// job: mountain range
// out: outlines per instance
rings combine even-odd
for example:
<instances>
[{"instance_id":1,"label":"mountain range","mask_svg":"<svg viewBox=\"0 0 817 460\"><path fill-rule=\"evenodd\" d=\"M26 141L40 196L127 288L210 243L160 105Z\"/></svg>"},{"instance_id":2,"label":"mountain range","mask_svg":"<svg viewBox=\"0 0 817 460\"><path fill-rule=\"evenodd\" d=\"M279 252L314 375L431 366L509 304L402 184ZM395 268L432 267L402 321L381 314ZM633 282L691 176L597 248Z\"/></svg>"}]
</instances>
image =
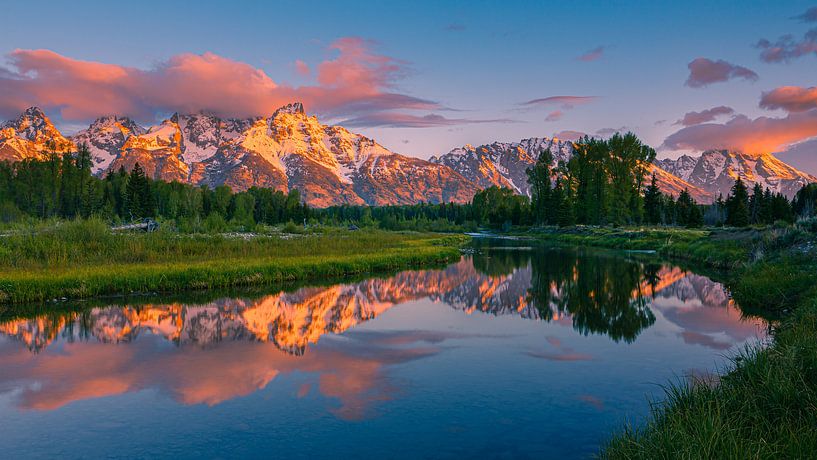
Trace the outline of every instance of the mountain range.
<instances>
[{"instance_id":1,"label":"mountain range","mask_svg":"<svg viewBox=\"0 0 817 460\"><path fill-rule=\"evenodd\" d=\"M312 206L413 204L419 202L467 202L479 190L493 185L508 187L521 194L530 194L525 171L535 163L540 152L549 148L554 156L554 166L569 159L573 152L573 143L555 138L533 138L511 143L496 142L478 147L467 145L426 161L392 152L371 139L338 126L323 125L315 116L307 116L301 103L292 103L278 109L269 117L226 119L209 114L175 114L158 125L146 128L127 117L112 115L99 118L88 127L72 136L64 136L38 107L29 108L16 119L0 125L0 161L19 161L29 158L41 159L50 151L71 151L84 142L92 154L94 174L100 175L123 167L129 170L138 162L151 178L213 187L226 184L236 191L256 186L283 190L298 189L305 202ZM696 158L685 155L675 160L657 160L651 167L662 190L675 196L686 188L698 202L710 203L720 194L726 196L735 179L740 176L750 187L756 183L791 197L802 186L817 179L788 165L771 155L752 155L723 150L710 150Z\"/></svg>"}]
</instances>

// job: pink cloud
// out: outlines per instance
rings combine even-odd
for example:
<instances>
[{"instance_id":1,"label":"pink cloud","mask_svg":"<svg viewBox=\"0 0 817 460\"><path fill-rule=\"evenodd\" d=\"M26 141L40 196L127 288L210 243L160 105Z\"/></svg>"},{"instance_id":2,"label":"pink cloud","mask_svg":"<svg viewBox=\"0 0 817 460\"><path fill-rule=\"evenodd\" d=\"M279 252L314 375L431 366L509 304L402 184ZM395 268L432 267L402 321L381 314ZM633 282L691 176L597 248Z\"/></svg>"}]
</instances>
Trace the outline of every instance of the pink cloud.
<instances>
[{"instance_id":1,"label":"pink cloud","mask_svg":"<svg viewBox=\"0 0 817 460\"><path fill-rule=\"evenodd\" d=\"M603 55L605 48L604 46L599 46L581 55L577 59L581 61L588 62L594 61L600 59Z\"/></svg>"},{"instance_id":2,"label":"pink cloud","mask_svg":"<svg viewBox=\"0 0 817 460\"><path fill-rule=\"evenodd\" d=\"M564 113L560 110L556 110L549 113L545 119L548 122L557 121L561 119Z\"/></svg>"},{"instance_id":3,"label":"pink cloud","mask_svg":"<svg viewBox=\"0 0 817 460\"><path fill-rule=\"evenodd\" d=\"M715 120L718 116L734 114L734 109L726 106L718 106L698 112L687 112L682 119L678 120L673 124L678 125L689 126L709 122Z\"/></svg>"},{"instance_id":4,"label":"pink cloud","mask_svg":"<svg viewBox=\"0 0 817 460\"><path fill-rule=\"evenodd\" d=\"M303 61L299 59L295 61L295 68L297 73L302 76L308 76L311 74L311 70L308 64Z\"/></svg>"},{"instance_id":5,"label":"pink cloud","mask_svg":"<svg viewBox=\"0 0 817 460\"><path fill-rule=\"evenodd\" d=\"M750 81L754 81L758 79L758 75L753 71L745 67L735 65L723 60L714 61L706 58L696 58L688 64L690 74L685 84L690 87L696 88L703 87L716 82L724 82L735 78L739 78Z\"/></svg>"},{"instance_id":6,"label":"pink cloud","mask_svg":"<svg viewBox=\"0 0 817 460\"><path fill-rule=\"evenodd\" d=\"M609 137L617 133L623 133L631 130L627 126L622 126L617 128L603 128L596 131L597 136L605 137Z\"/></svg>"},{"instance_id":7,"label":"pink cloud","mask_svg":"<svg viewBox=\"0 0 817 460\"><path fill-rule=\"evenodd\" d=\"M598 96L569 96L564 95L560 96L552 96L543 98L533 99L523 103L520 105L529 107L542 106L560 106L564 109L571 109L575 106L589 103L596 100Z\"/></svg>"},{"instance_id":8,"label":"pink cloud","mask_svg":"<svg viewBox=\"0 0 817 460\"><path fill-rule=\"evenodd\" d=\"M243 117L269 115L278 107L295 100L304 102L308 108L326 116L350 116L372 111L445 109L439 103L395 92L396 83L408 73L406 63L371 51L372 44L356 37L346 37L333 42L329 48L335 56L318 64L316 71L317 84L295 87L276 82L261 69L211 53L176 55L148 69L144 69L73 59L48 50L15 50L8 57L10 67L0 72L0 115L13 116L28 106L37 105L58 112L63 120L86 120L113 113L151 120L157 113L209 111L222 116ZM305 63L296 60L296 70L309 70Z\"/></svg>"},{"instance_id":9,"label":"pink cloud","mask_svg":"<svg viewBox=\"0 0 817 460\"><path fill-rule=\"evenodd\" d=\"M812 137L817 136L817 108L806 112L792 113L783 118L761 117L753 119L740 115L723 124L706 123L683 128L667 137L664 142L664 146L672 150L681 150L686 149L700 151L710 149L734 149L750 153L765 153L779 151L789 145Z\"/></svg>"},{"instance_id":10,"label":"pink cloud","mask_svg":"<svg viewBox=\"0 0 817 460\"><path fill-rule=\"evenodd\" d=\"M586 133L579 131L568 130L564 130L554 134L553 138L554 137L564 140L575 141L587 135Z\"/></svg>"},{"instance_id":11,"label":"pink cloud","mask_svg":"<svg viewBox=\"0 0 817 460\"><path fill-rule=\"evenodd\" d=\"M768 109L782 109L791 112L803 112L817 108L817 87L812 87L806 88L795 86L784 86L762 94L760 103L760 107Z\"/></svg>"},{"instance_id":12,"label":"pink cloud","mask_svg":"<svg viewBox=\"0 0 817 460\"><path fill-rule=\"evenodd\" d=\"M766 39L762 39L756 43L755 47L761 49L760 57L762 61L769 63L787 62L794 59L811 54L817 55L817 27L805 33L801 40L796 40L790 35L784 35L774 42Z\"/></svg>"}]
</instances>

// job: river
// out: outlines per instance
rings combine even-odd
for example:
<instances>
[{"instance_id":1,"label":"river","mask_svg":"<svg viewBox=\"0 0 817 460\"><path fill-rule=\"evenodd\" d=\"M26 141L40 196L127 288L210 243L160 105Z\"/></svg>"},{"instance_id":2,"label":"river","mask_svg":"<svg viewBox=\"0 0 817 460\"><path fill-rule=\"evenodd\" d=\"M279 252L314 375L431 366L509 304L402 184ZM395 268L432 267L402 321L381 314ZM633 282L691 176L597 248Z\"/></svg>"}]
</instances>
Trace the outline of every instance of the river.
<instances>
[{"instance_id":1,"label":"river","mask_svg":"<svg viewBox=\"0 0 817 460\"><path fill-rule=\"evenodd\" d=\"M722 285L702 274L628 253L533 246L523 241L477 240L474 252L445 268L412 271L336 284L253 291L76 303L65 312L35 317L4 316L0 321L0 444L8 458L158 457L335 458L582 458L593 454L610 434L628 422L639 424L649 413L650 401L660 401L666 383L694 378L711 380L737 349L766 339L766 322L743 316Z\"/></svg>"}]
</instances>

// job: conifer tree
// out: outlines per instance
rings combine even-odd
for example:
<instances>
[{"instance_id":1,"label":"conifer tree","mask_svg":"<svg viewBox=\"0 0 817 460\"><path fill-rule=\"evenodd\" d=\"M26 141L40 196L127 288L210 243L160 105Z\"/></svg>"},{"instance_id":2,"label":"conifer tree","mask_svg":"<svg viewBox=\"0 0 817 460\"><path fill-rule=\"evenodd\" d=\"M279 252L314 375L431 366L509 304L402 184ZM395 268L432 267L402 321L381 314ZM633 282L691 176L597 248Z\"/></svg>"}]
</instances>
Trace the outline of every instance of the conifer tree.
<instances>
[{"instance_id":1,"label":"conifer tree","mask_svg":"<svg viewBox=\"0 0 817 460\"><path fill-rule=\"evenodd\" d=\"M748 192L746 186L739 177L735 182L726 201L727 215L726 224L737 227L744 227L749 225L749 217Z\"/></svg>"},{"instance_id":2,"label":"conifer tree","mask_svg":"<svg viewBox=\"0 0 817 460\"><path fill-rule=\"evenodd\" d=\"M647 224L657 224L661 223L661 193L656 181L656 176L653 174L649 185L645 188L644 195L644 213Z\"/></svg>"},{"instance_id":3,"label":"conifer tree","mask_svg":"<svg viewBox=\"0 0 817 460\"><path fill-rule=\"evenodd\" d=\"M548 222L547 209L550 200L552 175L550 166L553 160L551 151L548 149L541 152L534 166L526 171L531 191L531 212L533 217L533 221L538 224L546 223L549 224L554 222Z\"/></svg>"}]
</instances>

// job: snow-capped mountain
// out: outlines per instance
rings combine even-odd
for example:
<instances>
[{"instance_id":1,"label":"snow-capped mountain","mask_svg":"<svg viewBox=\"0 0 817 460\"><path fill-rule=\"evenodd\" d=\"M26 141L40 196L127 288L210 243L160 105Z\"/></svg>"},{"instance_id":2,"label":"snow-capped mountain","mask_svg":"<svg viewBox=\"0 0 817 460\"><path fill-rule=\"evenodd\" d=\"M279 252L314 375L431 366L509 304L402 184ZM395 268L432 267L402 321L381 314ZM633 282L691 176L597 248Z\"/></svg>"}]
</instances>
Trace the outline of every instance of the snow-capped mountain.
<instances>
[{"instance_id":1,"label":"snow-capped mountain","mask_svg":"<svg viewBox=\"0 0 817 460\"><path fill-rule=\"evenodd\" d=\"M23 112L16 120L12 120L0 125L0 161L18 161L29 158L41 159L46 152L55 151L70 151L75 148L74 144L60 133L45 114L39 108L33 107Z\"/></svg>"},{"instance_id":2,"label":"snow-capped mountain","mask_svg":"<svg viewBox=\"0 0 817 460\"><path fill-rule=\"evenodd\" d=\"M98 173L107 170L110 165L118 156L127 139L132 135L142 135L146 130L129 118L112 115L97 119L86 129L79 132L71 138L76 145L84 143L86 144L93 158L93 172Z\"/></svg>"},{"instance_id":3,"label":"snow-capped mountain","mask_svg":"<svg viewBox=\"0 0 817 460\"><path fill-rule=\"evenodd\" d=\"M299 102L280 107L268 118L224 119L208 114L176 114L156 126L145 128L128 118L114 115L99 118L86 129L69 138L62 135L41 110L35 107L29 108L15 120L0 125L0 161L18 161L28 158L42 159L46 152L74 151L79 144L87 144L92 156L94 173L100 176L123 167L129 171L138 162L150 177L212 187L225 184L238 191L257 186L287 191L297 188L306 203L319 207L341 204L362 205L410 204L420 202L468 202L478 190L494 185L506 187L523 194L530 194L526 170L534 164L540 152L550 148L554 158L554 166L570 159L574 143L554 138L531 138L512 143L494 143L477 147L468 145L427 161L394 153L373 140L339 126L324 125L314 116L308 116ZM698 158L683 156L675 160L658 160L650 167L662 191L676 196L686 188L698 202L710 203L720 194L727 195L736 177L742 177L749 187L757 183L791 197L804 185L817 179L788 165L769 154L755 155L712 150Z\"/></svg>"},{"instance_id":4,"label":"snow-capped mountain","mask_svg":"<svg viewBox=\"0 0 817 460\"><path fill-rule=\"evenodd\" d=\"M444 155L430 158L432 162L450 167L483 188L494 186L508 187L518 193L529 195L530 191L527 179L526 170L535 163L540 152L550 149L554 159L554 166L560 161L567 161L573 153L573 146L571 142L559 140L558 138L528 138L516 143L505 143L495 142L491 144L475 147L468 145L455 149Z\"/></svg>"},{"instance_id":5,"label":"snow-capped mountain","mask_svg":"<svg viewBox=\"0 0 817 460\"><path fill-rule=\"evenodd\" d=\"M750 189L758 182L764 189L768 188L774 192L779 192L790 198L794 196L799 189L811 182L817 182L817 178L807 173L798 170L770 154L755 155L725 150L709 150L696 158L686 155L674 160L666 159L655 161L658 166L689 183L706 191L716 197L720 194L727 196L736 179L741 178Z\"/></svg>"},{"instance_id":6,"label":"snow-capped mountain","mask_svg":"<svg viewBox=\"0 0 817 460\"><path fill-rule=\"evenodd\" d=\"M530 195L530 187L527 181L526 170L534 165L542 151L550 149L553 156L553 168L561 162L569 160L573 153L573 142L548 137L525 139L519 142L509 143L495 142L491 144L475 147L468 145L453 150L439 157L432 157L429 161L450 167L483 188L494 186L508 187L521 194ZM655 173L658 185L666 193L676 196L686 188L698 202L710 202L714 199L709 192L667 172L653 165L650 173Z\"/></svg>"},{"instance_id":7,"label":"snow-capped mountain","mask_svg":"<svg viewBox=\"0 0 817 460\"><path fill-rule=\"evenodd\" d=\"M87 144L92 155L95 173L100 175L123 167L129 171L138 162L150 177L208 186L228 185L235 190L245 190L253 186L266 187L287 191L294 188L299 190L305 202L316 207L339 204L372 205L407 204L421 202L467 202L478 189L476 185L452 170L427 161L394 153L370 139L341 127L322 125L316 117L305 114L302 104L293 103L276 110L270 118L224 119L206 114L176 114L158 125L145 129L126 117L109 116L98 119L88 128L67 140L51 123L42 111L36 108L29 109L16 121L6 123L0 133L0 160L18 161L27 158L38 158L49 149L46 140L54 140L66 150L73 149L81 143Z\"/></svg>"}]
</instances>

